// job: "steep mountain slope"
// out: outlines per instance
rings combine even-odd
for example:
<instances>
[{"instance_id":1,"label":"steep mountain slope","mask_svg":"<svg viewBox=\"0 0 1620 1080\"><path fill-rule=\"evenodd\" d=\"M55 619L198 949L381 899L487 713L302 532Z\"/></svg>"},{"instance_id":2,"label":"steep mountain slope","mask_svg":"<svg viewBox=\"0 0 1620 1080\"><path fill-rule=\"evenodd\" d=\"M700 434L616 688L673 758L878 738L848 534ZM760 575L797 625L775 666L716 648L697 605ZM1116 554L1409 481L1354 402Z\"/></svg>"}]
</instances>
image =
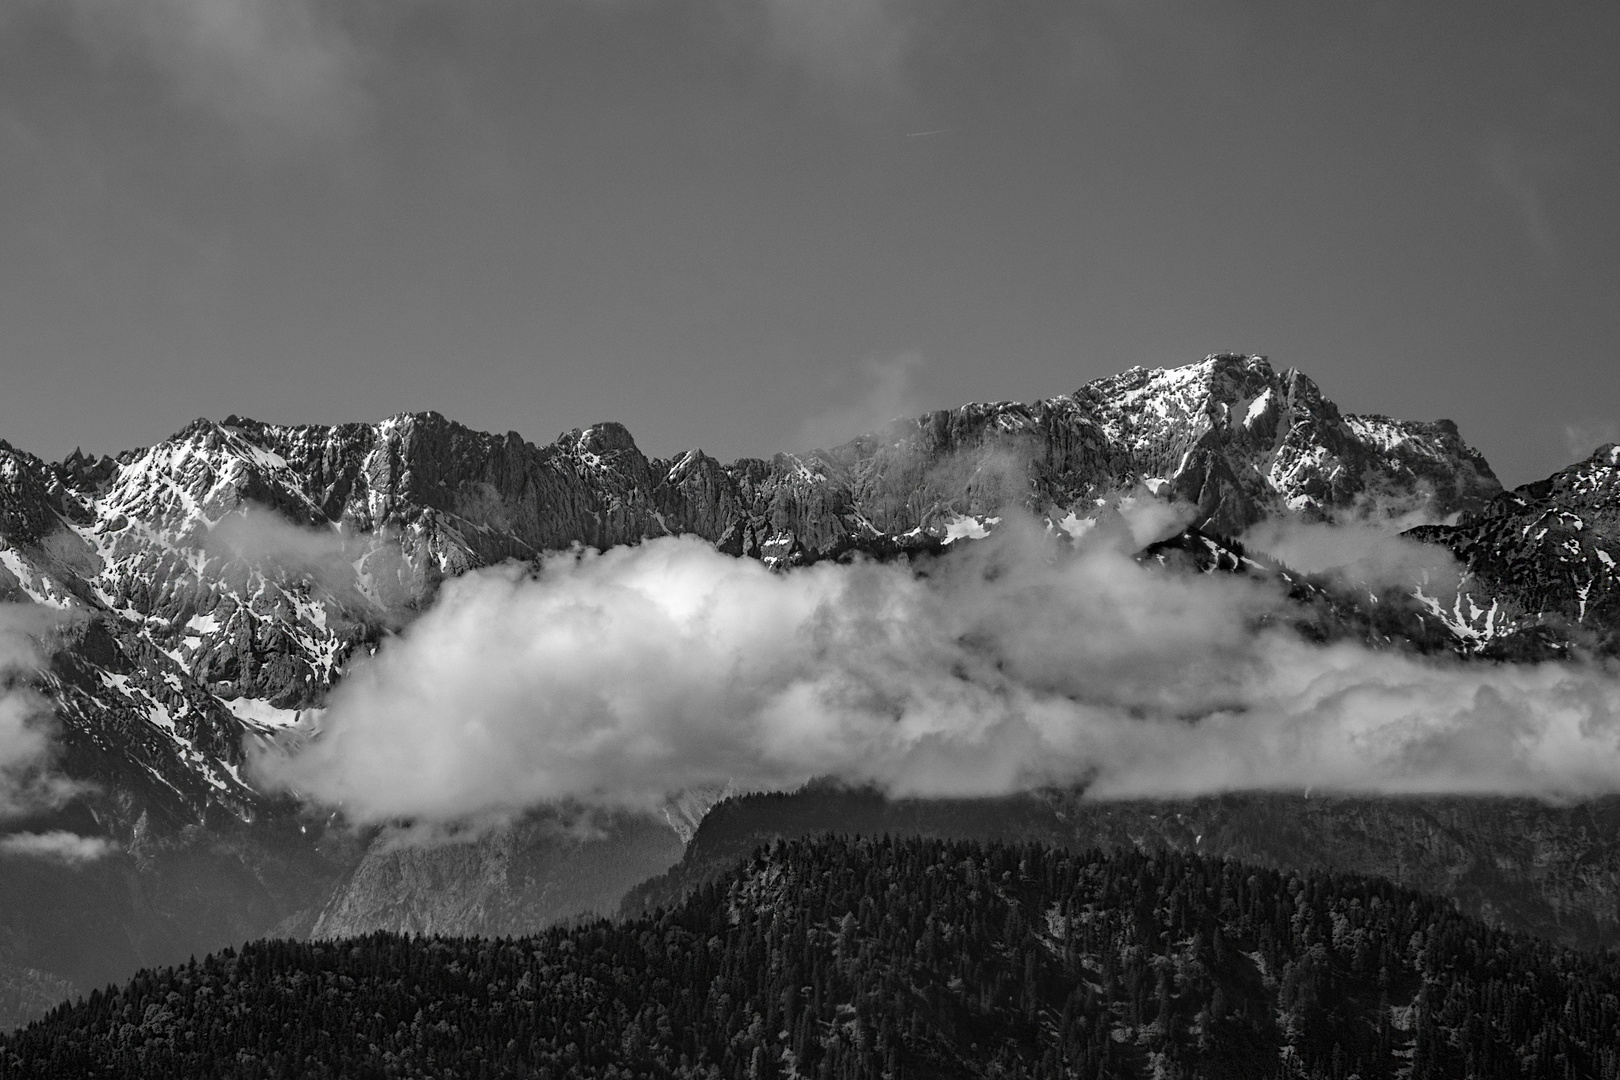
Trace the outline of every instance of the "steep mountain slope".
<instances>
[{"instance_id":1,"label":"steep mountain slope","mask_svg":"<svg viewBox=\"0 0 1620 1080\"><path fill-rule=\"evenodd\" d=\"M1139 368L1088 384L1072 394L1036 402L971 405L904 421L831 450L772 462L770 471L741 461L731 471L759 484L738 486L772 496L764 505L756 494L751 519L738 525L755 537L769 527L759 550L774 558L784 551L807 559L867 534L945 533L962 517L982 519L1008 506L1021 506L1059 526L1071 512L1085 518L1098 499L1146 485L1151 491L1195 507L1195 524L1232 535L1269 514L1284 512L1322 518L1394 516L1416 511L1438 518L1479 505L1501 489L1481 455L1466 446L1449 420L1427 424L1342 415L1307 376L1293 370L1277 374L1263 357L1219 354L1187 367L1151 371Z\"/></svg>"},{"instance_id":2,"label":"steep mountain slope","mask_svg":"<svg viewBox=\"0 0 1620 1080\"><path fill-rule=\"evenodd\" d=\"M1465 512L1455 524L1420 527L1408 535L1448 547L1467 570L1462 599L1448 615L1461 631L1485 640L1515 631L1527 638L1552 641L1571 640L1584 647L1610 653L1620 650L1620 517L1620 447L1609 445L1550 477L1501 494L1482 508Z\"/></svg>"},{"instance_id":3,"label":"steep mountain slope","mask_svg":"<svg viewBox=\"0 0 1620 1080\"><path fill-rule=\"evenodd\" d=\"M35 969L0 963L0 1032L9 1031L43 1015L58 1003L72 999L75 989L73 984L59 977Z\"/></svg>"},{"instance_id":4,"label":"steep mountain slope","mask_svg":"<svg viewBox=\"0 0 1620 1080\"><path fill-rule=\"evenodd\" d=\"M1268 612L1257 627L1282 623L1308 640L1321 643L1354 639L1377 648L1395 648L1426 654L1448 653L1463 658L1500 658L1496 651L1511 638L1506 632L1485 640L1457 625L1434 599L1417 590L1373 586L1331 575L1300 573L1260 551L1248 551L1242 543L1191 527L1145 547L1135 555L1138 562L1158 565L1173 571L1241 575L1271 583L1290 600L1280 611Z\"/></svg>"},{"instance_id":5,"label":"steep mountain slope","mask_svg":"<svg viewBox=\"0 0 1620 1080\"><path fill-rule=\"evenodd\" d=\"M113 788L89 796L48 822L35 818L19 823L25 828L55 825L82 836L109 838L114 850L88 861L68 861L24 852L0 851L0 964L37 969L72 983L78 993L126 976L132 970L272 933L301 936L309 932L325 899L358 856L357 845L340 832L315 838L286 819L262 818L248 826L230 819L169 829L153 826L145 815L130 830L114 815L125 790Z\"/></svg>"},{"instance_id":6,"label":"steep mountain slope","mask_svg":"<svg viewBox=\"0 0 1620 1080\"><path fill-rule=\"evenodd\" d=\"M1479 925L1435 900L1374 879L1317 873L1288 875L1201 856L1073 853L1041 847L834 839L772 847L662 915L514 940L414 939L382 934L325 945L271 942L137 977L128 985L60 1010L0 1044L0 1073L44 1078L82 1075L733 1077L1217 1077L1620 1078L1620 960L1574 953Z\"/></svg>"},{"instance_id":7,"label":"steep mountain slope","mask_svg":"<svg viewBox=\"0 0 1620 1080\"><path fill-rule=\"evenodd\" d=\"M1128 485L1138 476L1163 478L1174 497L1199 507L1199 525L1230 534L1282 509L1325 517L1388 517L1416 511L1440 517L1474 506L1501 489L1484 458L1464 444L1452 422L1416 423L1375 415L1344 415L1307 376L1293 369L1277 374L1263 358L1221 353L1189 367L1150 371L1139 368L1088 384L1072 400L1106 435L1117 478Z\"/></svg>"},{"instance_id":8,"label":"steep mountain slope","mask_svg":"<svg viewBox=\"0 0 1620 1080\"><path fill-rule=\"evenodd\" d=\"M536 812L517 822L464 840L417 843L383 832L333 893L310 931L315 938L336 938L383 930L403 933L511 936L582 917L593 917L612 912L625 892L647 878L661 874L681 857L684 842L666 822L652 817L624 814L570 821L558 814Z\"/></svg>"}]
</instances>

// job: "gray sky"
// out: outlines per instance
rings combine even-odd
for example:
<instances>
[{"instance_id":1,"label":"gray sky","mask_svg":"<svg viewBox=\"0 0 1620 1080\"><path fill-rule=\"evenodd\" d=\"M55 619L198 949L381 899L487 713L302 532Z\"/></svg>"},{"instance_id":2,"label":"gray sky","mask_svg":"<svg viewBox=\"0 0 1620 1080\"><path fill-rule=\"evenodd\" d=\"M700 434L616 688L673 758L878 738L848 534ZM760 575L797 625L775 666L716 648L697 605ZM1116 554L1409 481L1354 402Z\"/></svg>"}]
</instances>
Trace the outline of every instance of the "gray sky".
<instances>
[{"instance_id":1,"label":"gray sky","mask_svg":"<svg viewBox=\"0 0 1620 1080\"><path fill-rule=\"evenodd\" d=\"M1176 365L1220 349L1260 352L1312 374L1345 409L1457 420L1510 484L1540 477L1620 431L1620 4L1317 4L1102 0L0 0L0 437L47 457L151 444L198 415L325 423L432 407L470 425L544 439L605 418L625 421L650 453L700 445L723 458L836 440L887 414L1064 392L1130 365Z\"/></svg>"}]
</instances>

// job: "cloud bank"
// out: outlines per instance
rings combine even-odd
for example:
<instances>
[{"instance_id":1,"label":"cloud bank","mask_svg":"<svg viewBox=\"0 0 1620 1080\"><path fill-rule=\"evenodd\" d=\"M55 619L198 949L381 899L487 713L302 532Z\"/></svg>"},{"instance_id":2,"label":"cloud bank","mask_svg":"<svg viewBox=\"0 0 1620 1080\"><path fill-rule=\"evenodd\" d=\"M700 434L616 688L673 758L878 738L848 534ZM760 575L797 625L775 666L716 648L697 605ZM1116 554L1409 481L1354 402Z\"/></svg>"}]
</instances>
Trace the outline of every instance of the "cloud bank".
<instances>
[{"instance_id":1,"label":"cloud bank","mask_svg":"<svg viewBox=\"0 0 1620 1080\"><path fill-rule=\"evenodd\" d=\"M1416 514L1403 517L1338 523L1272 519L1257 524L1243 534L1243 543L1261 550L1295 570L1381 590L1422 585L1429 594L1455 592L1463 572L1448 548L1419 542L1402 536L1403 530L1432 522L1429 518Z\"/></svg>"},{"instance_id":2,"label":"cloud bank","mask_svg":"<svg viewBox=\"0 0 1620 1080\"><path fill-rule=\"evenodd\" d=\"M788 790L817 775L876 785L895 795L990 795L1081 782L1098 796L1184 795L1253 788L1396 792L1493 792L1572 796L1620 790L1620 678L1594 667L1442 664L1350 644L1316 647L1283 630L1256 631L1257 620L1284 602L1265 582L1229 575L1190 576L1142 566L1107 543L1068 553L1029 522L1008 521L991 537L917 572L897 564L817 565L784 574L720 554L696 539L668 538L607 552L554 555L535 573L509 565L448 582L436 605L335 690L322 734L291 755L261 752L255 766L267 781L343 810L354 821L452 821L503 815L547 803L653 810L675 793L707 786Z\"/></svg>"},{"instance_id":3,"label":"cloud bank","mask_svg":"<svg viewBox=\"0 0 1620 1080\"><path fill-rule=\"evenodd\" d=\"M51 630L59 616L46 608L25 604L0 604L0 820L56 806L78 790L78 786L54 773L50 705L29 684L41 664L40 637Z\"/></svg>"}]
</instances>

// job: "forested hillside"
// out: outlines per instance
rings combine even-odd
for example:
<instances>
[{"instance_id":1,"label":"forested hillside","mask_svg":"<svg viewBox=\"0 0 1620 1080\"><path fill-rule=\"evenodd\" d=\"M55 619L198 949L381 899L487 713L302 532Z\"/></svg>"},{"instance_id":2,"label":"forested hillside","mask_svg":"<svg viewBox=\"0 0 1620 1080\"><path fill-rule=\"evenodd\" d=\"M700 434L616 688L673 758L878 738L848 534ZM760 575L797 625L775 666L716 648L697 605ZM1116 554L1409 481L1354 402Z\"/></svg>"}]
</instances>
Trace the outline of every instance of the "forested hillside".
<instances>
[{"instance_id":1,"label":"forested hillside","mask_svg":"<svg viewBox=\"0 0 1620 1080\"><path fill-rule=\"evenodd\" d=\"M1535 799L1431 797L1379 798L1252 792L1174 800L1094 800L1079 792L1048 791L996 799L890 799L875 791L817 782L793 793L757 793L725 799L706 815L678 865L632 889L621 902L620 913L631 917L674 906L702 883L722 878L755 849L775 841L828 834L925 836L945 840L1047 844L1075 849L1167 851L1230 859L1286 872L1334 871L1381 878L1449 900L1464 913L1499 929L1521 931L1591 952L1620 945L1620 797L1561 805Z\"/></svg>"},{"instance_id":2,"label":"forested hillside","mask_svg":"<svg viewBox=\"0 0 1620 1080\"><path fill-rule=\"evenodd\" d=\"M1581 954L1482 926L1439 900L1374 879L1323 874L1287 875L1222 860L1168 853L1072 854L1057 848L889 839L787 842L760 853L668 912L517 939L429 939L380 934L333 943L266 941L139 977L56 1012L0 1043L0 1075L36 1077L314 1076L777 1077L1380 1077L1620 1077L1620 956Z\"/></svg>"}]
</instances>

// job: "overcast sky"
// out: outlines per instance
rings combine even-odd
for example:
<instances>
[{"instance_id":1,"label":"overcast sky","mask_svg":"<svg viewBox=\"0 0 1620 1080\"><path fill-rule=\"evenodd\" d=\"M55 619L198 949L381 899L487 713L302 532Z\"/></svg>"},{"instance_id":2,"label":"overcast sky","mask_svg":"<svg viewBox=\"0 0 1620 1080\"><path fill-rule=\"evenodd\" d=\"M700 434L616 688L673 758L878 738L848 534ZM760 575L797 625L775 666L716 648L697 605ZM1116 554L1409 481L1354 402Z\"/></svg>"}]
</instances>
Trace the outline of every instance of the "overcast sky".
<instances>
[{"instance_id":1,"label":"overcast sky","mask_svg":"<svg viewBox=\"0 0 1620 1080\"><path fill-rule=\"evenodd\" d=\"M698 445L728 459L852 435L879 413L1053 395L1130 366L1185 364L1217 349L1259 352L1309 373L1347 410L1456 420L1509 484L1540 477L1620 433L1620 3L1561 4L900 0L0 0L0 437L46 457L151 444L200 415L327 423L432 407L472 426L548 441L563 429L618 418L655 454Z\"/></svg>"}]
</instances>

